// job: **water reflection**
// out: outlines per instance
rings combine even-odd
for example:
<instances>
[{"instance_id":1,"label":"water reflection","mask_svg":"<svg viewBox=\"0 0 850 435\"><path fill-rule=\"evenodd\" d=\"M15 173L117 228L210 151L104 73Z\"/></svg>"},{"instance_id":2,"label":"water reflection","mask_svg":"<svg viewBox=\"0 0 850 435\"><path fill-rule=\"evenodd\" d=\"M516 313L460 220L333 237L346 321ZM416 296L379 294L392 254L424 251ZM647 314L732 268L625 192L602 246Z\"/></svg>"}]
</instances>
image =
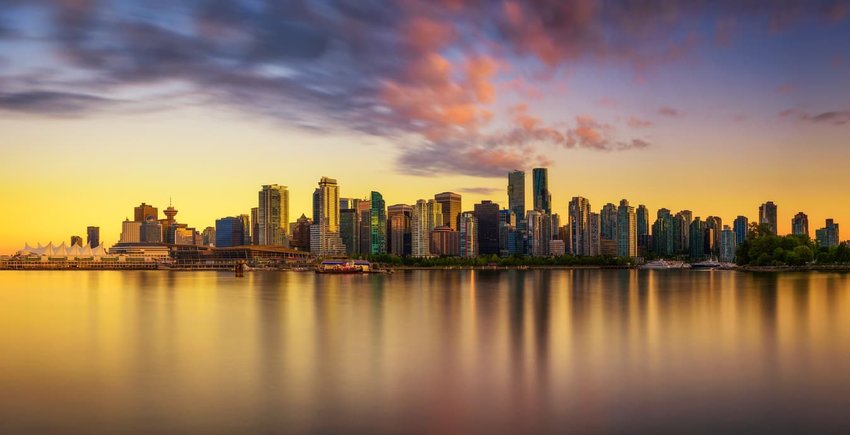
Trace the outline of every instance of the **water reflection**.
<instances>
[{"instance_id":1,"label":"water reflection","mask_svg":"<svg viewBox=\"0 0 850 435\"><path fill-rule=\"evenodd\" d=\"M538 271L410 271L388 276L323 276L307 273L252 273L241 279L218 273L116 272L2 272L0 283L0 432L112 433L209 432L519 433L674 431L712 433L730 431L841 431L850 428L850 416L844 412L850 393L850 276L839 274L750 274L714 271L542 270Z\"/></svg>"}]
</instances>

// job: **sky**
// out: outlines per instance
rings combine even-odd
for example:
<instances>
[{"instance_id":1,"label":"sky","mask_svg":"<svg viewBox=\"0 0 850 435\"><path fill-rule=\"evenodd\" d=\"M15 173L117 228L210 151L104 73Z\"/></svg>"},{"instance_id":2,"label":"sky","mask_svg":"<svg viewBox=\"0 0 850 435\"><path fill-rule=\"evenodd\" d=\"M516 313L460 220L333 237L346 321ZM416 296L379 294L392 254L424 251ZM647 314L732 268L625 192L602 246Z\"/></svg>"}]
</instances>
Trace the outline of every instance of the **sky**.
<instances>
[{"instance_id":1,"label":"sky","mask_svg":"<svg viewBox=\"0 0 850 435\"><path fill-rule=\"evenodd\" d=\"M771 200L778 204L780 233L790 231L790 218L800 210L808 214L812 234L829 217L850 224L850 0L698 1L399 0L251 1L0 0L0 253L10 254L28 243L67 242L90 225L100 226L106 244L118 241L121 221L141 202L178 209L177 221L202 229L221 217L250 213L262 184L284 184L290 189L290 220L311 212L311 194L321 175L338 179L342 197L366 197L371 190L382 192L387 204L410 203L446 190L462 193L464 210L487 198L507 207L507 171L526 169L529 192L533 167L548 167L554 209L565 223L568 200L576 195L588 198L594 210L623 199L649 207L652 219L659 208L694 210L694 216L720 216L728 225L739 214L756 220L760 203Z\"/></svg>"}]
</instances>

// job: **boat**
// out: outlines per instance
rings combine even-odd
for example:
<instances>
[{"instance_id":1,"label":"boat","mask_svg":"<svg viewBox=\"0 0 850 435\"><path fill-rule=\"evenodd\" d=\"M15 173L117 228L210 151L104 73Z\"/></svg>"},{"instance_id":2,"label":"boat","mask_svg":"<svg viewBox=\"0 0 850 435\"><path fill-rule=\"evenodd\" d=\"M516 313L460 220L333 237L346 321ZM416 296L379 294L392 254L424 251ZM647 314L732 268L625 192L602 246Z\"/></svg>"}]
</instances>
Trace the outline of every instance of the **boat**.
<instances>
[{"instance_id":1,"label":"boat","mask_svg":"<svg viewBox=\"0 0 850 435\"><path fill-rule=\"evenodd\" d=\"M641 266L640 265L640 269L651 269L655 270L664 269L680 269L688 267L684 262L678 261L668 261L663 259L651 261Z\"/></svg>"},{"instance_id":2,"label":"boat","mask_svg":"<svg viewBox=\"0 0 850 435\"><path fill-rule=\"evenodd\" d=\"M691 267L697 269L717 269L722 267L721 263L714 259L710 259L691 264Z\"/></svg>"},{"instance_id":3,"label":"boat","mask_svg":"<svg viewBox=\"0 0 850 435\"><path fill-rule=\"evenodd\" d=\"M360 260L356 261L352 260L327 260L320 263L315 272L322 274L359 274L367 272L370 270L370 263Z\"/></svg>"}]
</instances>

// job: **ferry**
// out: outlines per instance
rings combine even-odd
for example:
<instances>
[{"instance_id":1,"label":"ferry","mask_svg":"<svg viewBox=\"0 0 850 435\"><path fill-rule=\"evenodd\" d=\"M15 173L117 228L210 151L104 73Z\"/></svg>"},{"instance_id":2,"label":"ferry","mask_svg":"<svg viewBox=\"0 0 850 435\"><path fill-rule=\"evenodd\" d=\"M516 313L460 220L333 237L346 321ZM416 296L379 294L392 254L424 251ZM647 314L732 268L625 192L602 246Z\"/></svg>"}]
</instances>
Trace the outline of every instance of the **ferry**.
<instances>
[{"instance_id":1,"label":"ferry","mask_svg":"<svg viewBox=\"0 0 850 435\"><path fill-rule=\"evenodd\" d=\"M371 271L371 265L368 261L360 260L326 260L319 264L316 270L316 273L329 274L354 274L367 273Z\"/></svg>"}]
</instances>

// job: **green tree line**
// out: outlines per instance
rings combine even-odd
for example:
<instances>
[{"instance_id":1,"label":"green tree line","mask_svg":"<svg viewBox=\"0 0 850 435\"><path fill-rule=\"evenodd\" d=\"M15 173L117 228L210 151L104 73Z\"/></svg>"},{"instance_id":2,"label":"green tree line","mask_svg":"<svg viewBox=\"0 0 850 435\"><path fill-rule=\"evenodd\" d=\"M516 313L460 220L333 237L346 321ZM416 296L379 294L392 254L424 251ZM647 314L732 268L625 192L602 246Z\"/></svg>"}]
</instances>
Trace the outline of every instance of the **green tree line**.
<instances>
[{"instance_id":1,"label":"green tree line","mask_svg":"<svg viewBox=\"0 0 850 435\"><path fill-rule=\"evenodd\" d=\"M845 264L850 263L850 248L844 243L834 247L820 247L806 235L794 235L778 236L772 233L767 224L751 223L748 233L748 238L740 244L736 251L736 260L738 265L771 266L800 266L808 264Z\"/></svg>"}]
</instances>

